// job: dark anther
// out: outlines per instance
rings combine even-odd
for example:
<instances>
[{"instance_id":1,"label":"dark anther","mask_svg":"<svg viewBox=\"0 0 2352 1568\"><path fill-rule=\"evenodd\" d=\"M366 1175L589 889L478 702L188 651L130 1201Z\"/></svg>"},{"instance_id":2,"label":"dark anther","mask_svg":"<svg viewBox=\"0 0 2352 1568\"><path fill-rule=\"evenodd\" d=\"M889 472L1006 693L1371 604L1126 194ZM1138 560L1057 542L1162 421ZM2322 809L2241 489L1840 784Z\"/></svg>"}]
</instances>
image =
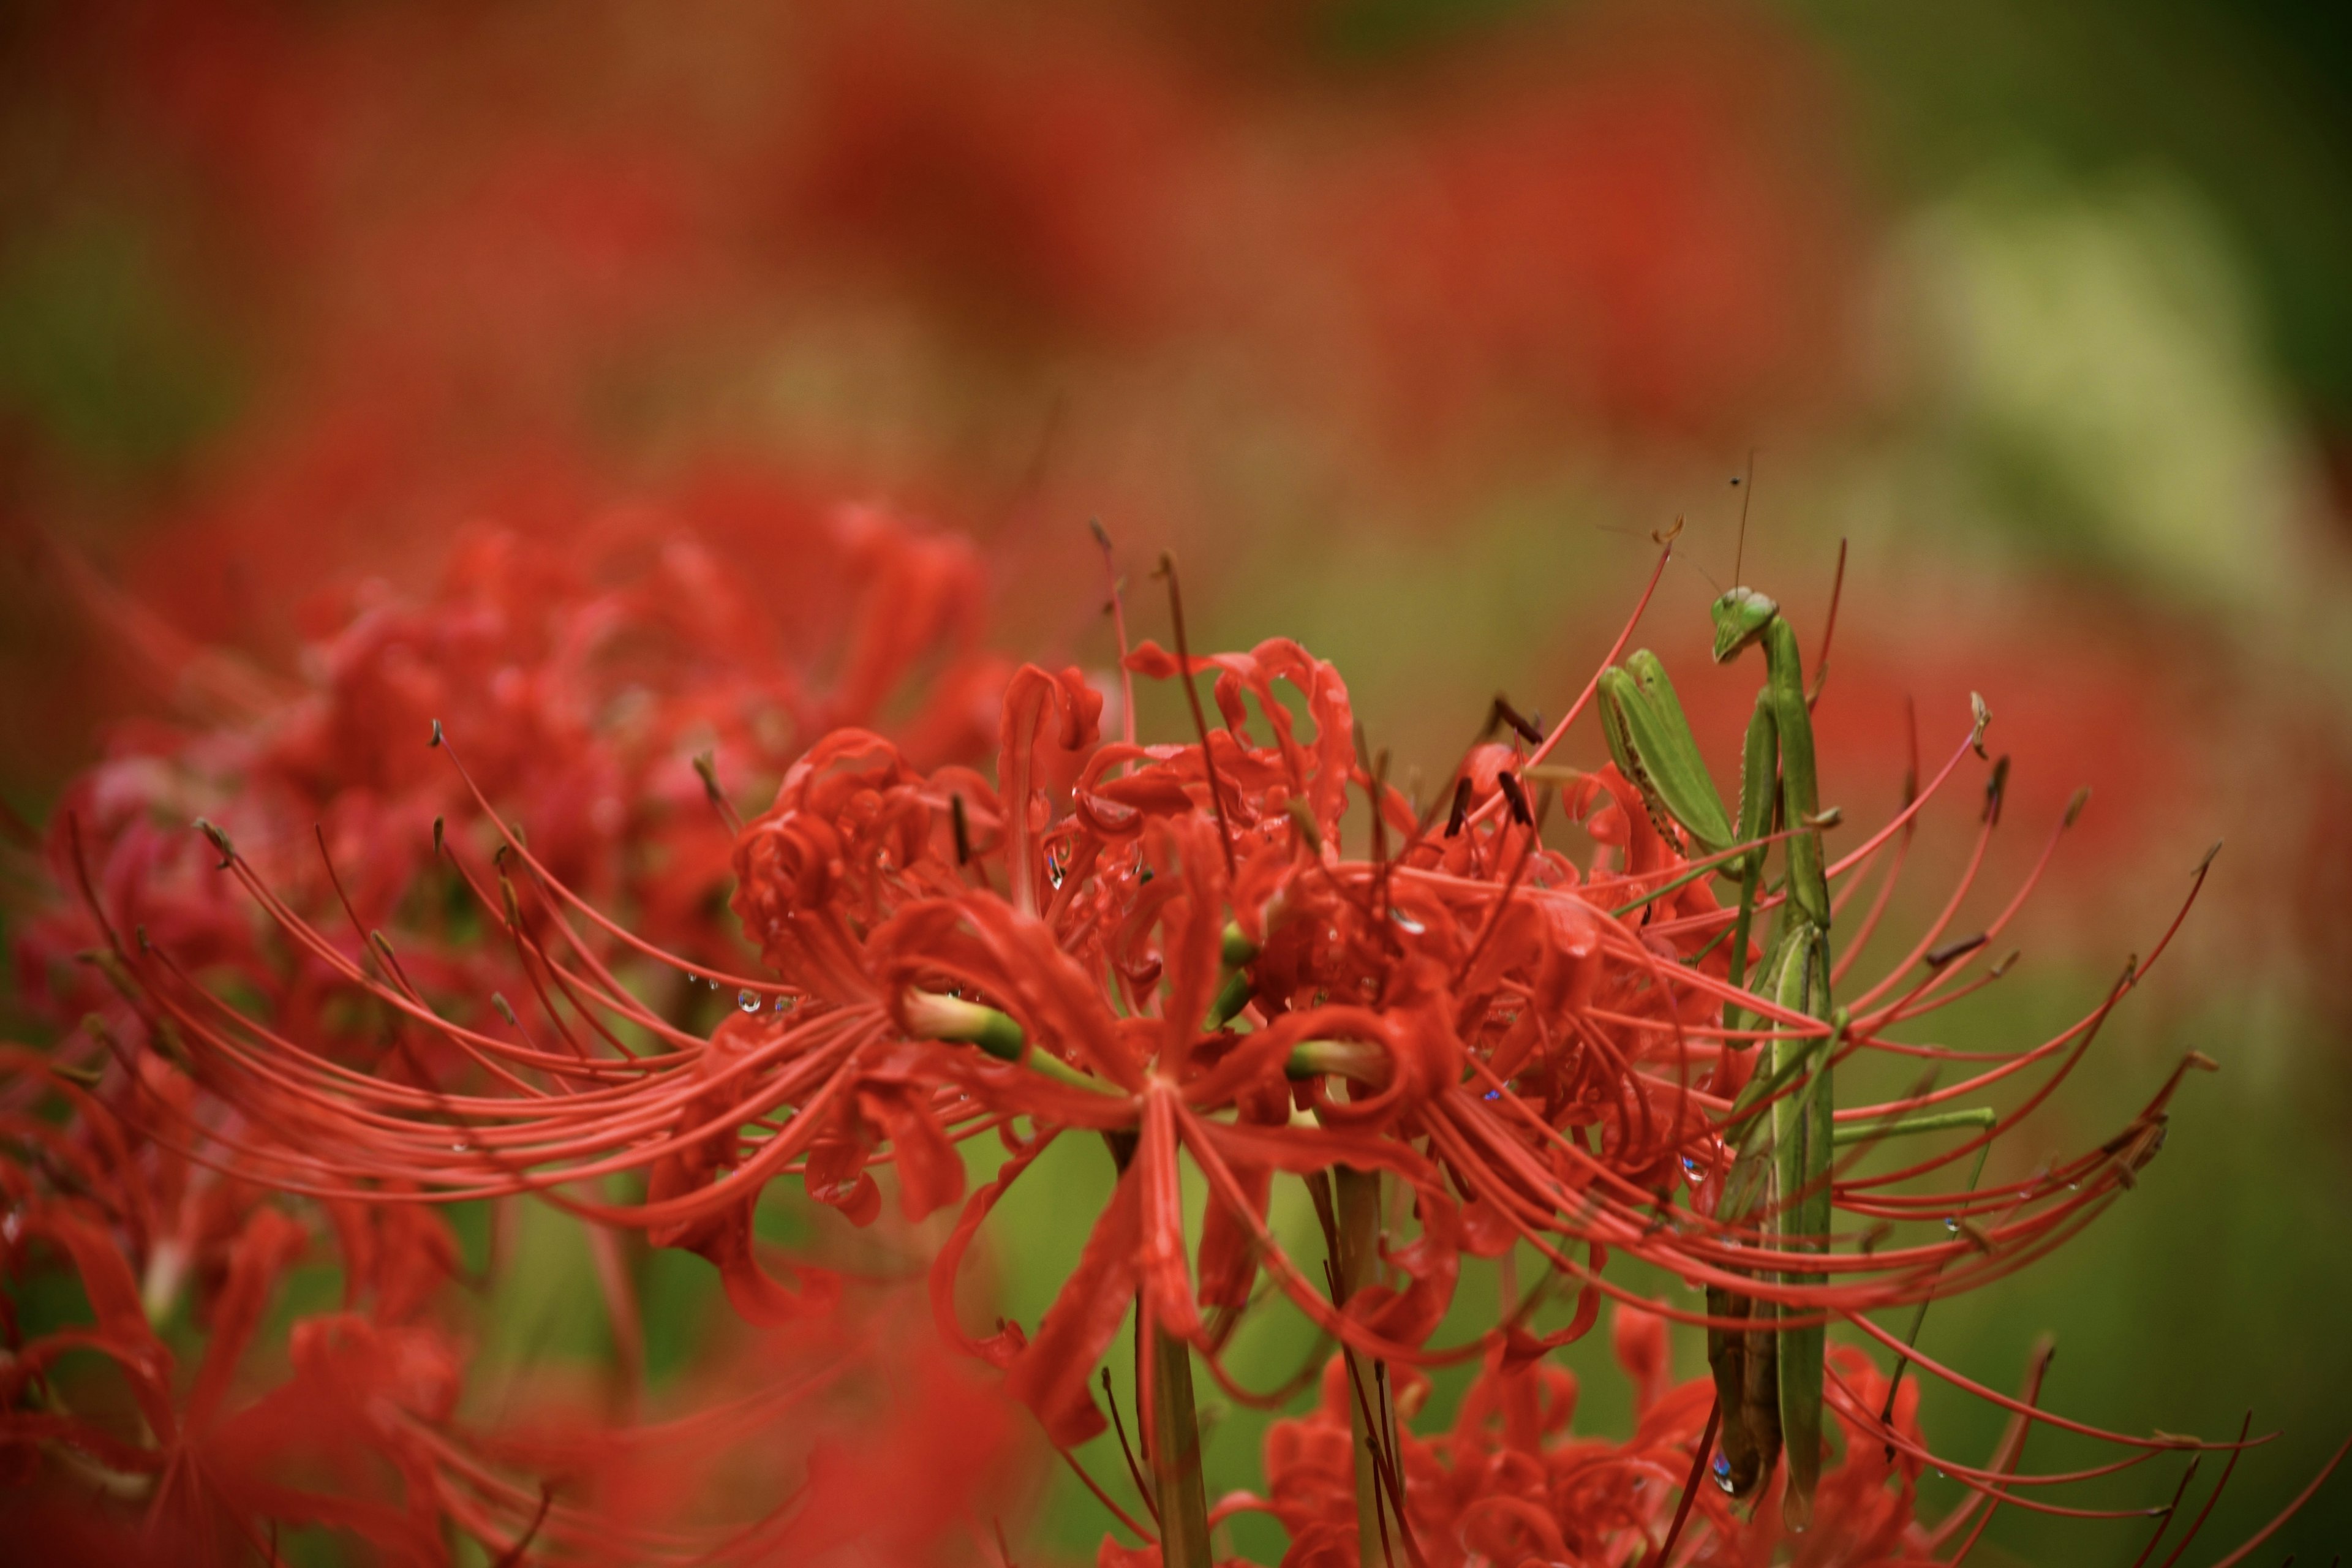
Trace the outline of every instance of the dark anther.
<instances>
[{"instance_id":1,"label":"dark anther","mask_svg":"<svg viewBox=\"0 0 2352 1568\"><path fill-rule=\"evenodd\" d=\"M1540 744L1545 738L1542 730L1531 721L1514 708L1503 695L1499 694L1494 699L1492 721L1498 721L1507 724L1531 745Z\"/></svg>"},{"instance_id":2,"label":"dark anther","mask_svg":"<svg viewBox=\"0 0 2352 1568\"><path fill-rule=\"evenodd\" d=\"M707 750L692 757L692 764L703 785L707 799L730 833L740 835L743 829L740 816L722 789L716 767L715 752Z\"/></svg>"},{"instance_id":3,"label":"dark anther","mask_svg":"<svg viewBox=\"0 0 2352 1568\"><path fill-rule=\"evenodd\" d=\"M1497 774L1497 783L1507 801L1512 816L1521 826L1533 826L1533 818L1519 780L1512 773L1505 772Z\"/></svg>"},{"instance_id":4,"label":"dark anther","mask_svg":"<svg viewBox=\"0 0 2352 1568\"><path fill-rule=\"evenodd\" d=\"M1931 949L1923 956L1923 962L1932 970L1938 970L1985 945L1989 939L1987 933L1979 933L1969 937L1954 941Z\"/></svg>"},{"instance_id":5,"label":"dark anther","mask_svg":"<svg viewBox=\"0 0 2352 1568\"><path fill-rule=\"evenodd\" d=\"M971 850L968 822L965 805L961 793L950 795L950 816L956 859L959 867L967 865L971 858Z\"/></svg>"},{"instance_id":6,"label":"dark anther","mask_svg":"<svg viewBox=\"0 0 2352 1568\"><path fill-rule=\"evenodd\" d=\"M1990 825L1997 826L2002 806L2011 763L2010 756L2005 753L1995 762L1987 784L1983 820Z\"/></svg>"},{"instance_id":7,"label":"dark anther","mask_svg":"<svg viewBox=\"0 0 2352 1568\"><path fill-rule=\"evenodd\" d=\"M1444 837L1450 838L1459 836L1465 826L1472 786L1469 779L1465 777L1458 781L1450 811Z\"/></svg>"}]
</instances>

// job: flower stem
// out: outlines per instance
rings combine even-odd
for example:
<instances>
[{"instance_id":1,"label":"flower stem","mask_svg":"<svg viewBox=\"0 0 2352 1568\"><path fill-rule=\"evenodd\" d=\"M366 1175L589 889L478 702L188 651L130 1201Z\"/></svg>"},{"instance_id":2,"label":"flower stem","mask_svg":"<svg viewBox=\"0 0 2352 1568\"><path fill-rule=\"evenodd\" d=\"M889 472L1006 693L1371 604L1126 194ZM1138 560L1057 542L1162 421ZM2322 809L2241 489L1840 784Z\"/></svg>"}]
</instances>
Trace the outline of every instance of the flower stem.
<instances>
[{"instance_id":1,"label":"flower stem","mask_svg":"<svg viewBox=\"0 0 2352 1568\"><path fill-rule=\"evenodd\" d=\"M1139 1399L1144 1409L1143 1437L1160 1526L1162 1568L1213 1568L1197 1415L1187 1342L1150 1325L1139 1296L1137 1304L1137 1332L1149 1342L1138 1352ZM1103 1136L1117 1169L1124 1175L1138 1145L1135 1132L1113 1130Z\"/></svg>"},{"instance_id":2,"label":"flower stem","mask_svg":"<svg viewBox=\"0 0 2352 1568\"><path fill-rule=\"evenodd\" d=\"M1388 1522L1377 1456L1386 1449L1388 1428L1392 1425L1387 1381L1381 1363L1364 1366L1353 1351L1342 1349L1351 1385L1349 1403L1359 1534L1359 1562L1365 1568L1387 1568L1393 1561L1401 1526ZM1335 1270L1340 1289L1337 1306L1379 1281L1381 1222L1381 1184L1379 1173L1340 1165L1333 1169L1337 1249Z\"/></svg>"},{"instance_id":3,"label":"flower stem","mask_svg":"<svg viewBox=\"0 0 2352 1568\"><path fill-rule=\"evenodd\" d=\"M1160 1515L1162 1568L1211 1568L1212 1554L1188 1343L1155 1329L1151 1332L1147 1368L1151 1385L1147 1447Z\"/></svg>"}]
</instances>

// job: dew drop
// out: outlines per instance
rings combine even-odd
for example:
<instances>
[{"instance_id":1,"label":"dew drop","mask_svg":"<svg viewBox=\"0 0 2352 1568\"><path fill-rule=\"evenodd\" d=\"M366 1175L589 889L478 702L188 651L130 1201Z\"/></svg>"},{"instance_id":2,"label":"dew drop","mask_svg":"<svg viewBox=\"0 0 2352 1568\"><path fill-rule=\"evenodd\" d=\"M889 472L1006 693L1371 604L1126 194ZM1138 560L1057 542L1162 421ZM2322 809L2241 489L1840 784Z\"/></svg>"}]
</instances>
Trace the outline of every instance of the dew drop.
<instances>
[{"instance_id":1,"label":"dew drop","mask_svg":"<svg viewBox=\"0 0 2352 1568\"><path fill-rule=\"evenodd\" d=\"M1391 908L1391 918L1400 928L1411 934L1423 934L1426 931L1426 926L1407 914L1402 910Z\"/></svg>"},{"instance_id":2,"label":"dew drop","mask_svg":"<svg viewBox=\"0 0 2352 1568\"><path fill-rule=\"evenodd\" d=\"M773 1000L772 1011L778 1015L785 1014L793 1010L793 999L784 995L779 994Z\"/></svg>"},{"instance_id":3,"label":"dew drop","mask_svg":"<svg viewBox=\"0 0 2352 1568\"><path fill-rule=\"evenodd\" d=\"M1066 873L1058 853L1048 853L1046 867L1049 882L1054 889L1058 889L1064 885Z\"/></svg>"},{"instance_id":4,"label":"dew drop","mask_svg":"<svg viewBox=\"0 0 2352 1568\"><path fill-rule=\"evenodd\" d=\"M1711 1467L1715 1482L1720 1490L1726 1493L1733 1492L1734 1487L1731 1478L1731 1468L1727 1458L1718 1451Z\"/></svg>"},{"instance_id":5,"label":"dew drop","mask_svg":"<svg viewBox=\"0 0 2352 1568\"><path fill-rule=\"evenodd\" d=\"M1957 1216L1946 1216L1943 1223L1948 1233L1957 1236L1959 1230L1959 1222Z\"/></svg>"},{"instance_id":6,"label":"dew drop","mask_svg":"<svg viewBox=\"0 0 2352 1568\"><path fill-rule=\"evenodd\" d=\"M1681 1163L1690 1184L1695 1187L1703 1180L1703 1169L1695 1159L1686 1155L1682 1157Z\"/></svg>"},{"instance_id":7,"label":"dew drop","mask_svg":"<svg viewBox=\"0 0 2352 1568\"><path fill-rule=\"evenodd\" d=\"M755 1014L761 1010L761 1002L759 996L751 990L747 988L739 990L737 1000L738 1006L743 1013Z\"/></svg>"}]
</instances>

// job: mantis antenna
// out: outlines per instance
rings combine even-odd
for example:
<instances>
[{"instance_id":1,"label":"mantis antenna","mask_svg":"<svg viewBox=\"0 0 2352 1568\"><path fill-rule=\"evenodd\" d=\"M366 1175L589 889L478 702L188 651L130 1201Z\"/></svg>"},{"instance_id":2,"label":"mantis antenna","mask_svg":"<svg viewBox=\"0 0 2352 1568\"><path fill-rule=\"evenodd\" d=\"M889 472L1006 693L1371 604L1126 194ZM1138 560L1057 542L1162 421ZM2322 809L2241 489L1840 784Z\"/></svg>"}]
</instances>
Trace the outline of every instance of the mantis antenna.
<instances>
[{"instance_id":1,"label":"mantis antenna","mask_svg":"<svg viewBox=\"0 0 2352 1568\"><path fill-rule=\"evenodd\" d=\"M1743 487L1742 505L1736 544L1734 577L1735 584L1741 581L1740 568L1744 558L1744 543L1749 502L1752 498L1756 449L1751 447L1748 454L1745 479L1735 477L1731 482L1736 487Z\"/></svg>"},{"instance_id":2,"label":"mantis antenna","mask_svg":"<svg viewBox=\"0 0 2352 1568\"><path fill-rule=\"evenodd\" d=\"M1719 597L1725 591L1723 585L1715 579L1694 556L1677 556L1676 560L1686 565L1702 576Z\"/></svg>"}]
</instances>

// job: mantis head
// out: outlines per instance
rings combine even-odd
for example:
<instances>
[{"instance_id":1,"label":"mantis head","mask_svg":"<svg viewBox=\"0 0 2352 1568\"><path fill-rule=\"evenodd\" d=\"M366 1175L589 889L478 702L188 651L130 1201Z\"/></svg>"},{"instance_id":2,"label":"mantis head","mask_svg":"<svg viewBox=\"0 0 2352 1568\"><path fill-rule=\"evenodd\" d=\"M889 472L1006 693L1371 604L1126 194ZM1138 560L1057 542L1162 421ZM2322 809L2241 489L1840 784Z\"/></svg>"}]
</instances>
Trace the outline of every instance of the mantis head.
<instances>
[{"instance_id":1,"label":"mantis head","mask_svg":"<svg viewBox=\"0 0 2352 1568\"><path fill-rule=\"evenodd\" d=\"M1732 587L1713 604L1710 610L1715 628L1714 659L1719 663L1728 661L1761 636L1779 613L1775 600L1748 587Z\"/></svg>"}]
</instances>

